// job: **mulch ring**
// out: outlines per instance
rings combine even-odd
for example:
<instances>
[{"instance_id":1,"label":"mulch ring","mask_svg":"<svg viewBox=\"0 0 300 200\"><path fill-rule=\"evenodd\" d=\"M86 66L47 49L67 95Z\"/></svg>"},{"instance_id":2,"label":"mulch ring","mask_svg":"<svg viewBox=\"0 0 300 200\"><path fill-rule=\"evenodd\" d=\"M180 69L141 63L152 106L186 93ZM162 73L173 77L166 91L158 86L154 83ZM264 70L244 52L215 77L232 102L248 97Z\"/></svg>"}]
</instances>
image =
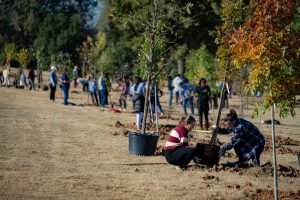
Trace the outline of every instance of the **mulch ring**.
<instances>
[{"instance_id":1,"label":"mulch ring","mask_svg":"<svg viewBox=\"0 0 300 200\"><path fill-rule=\"evenodd\" d=\"M241 175L251 175L257 177L266 176L264 177L273 176L273 168L272 163L268 162L258 167L251 167L253 166L247 163L246 163L238 167L235 167L232 163L228 163L216 165L211 168L207 166L203 165L192 165L187 168L188 171L196 171L201 170L199 171L216 172L227 172L236 174ZM278 177L283 177L300 178L300 170L294 168L289 166L279 165L278 164L277 171Z\"/></svg>"}]
</instances>

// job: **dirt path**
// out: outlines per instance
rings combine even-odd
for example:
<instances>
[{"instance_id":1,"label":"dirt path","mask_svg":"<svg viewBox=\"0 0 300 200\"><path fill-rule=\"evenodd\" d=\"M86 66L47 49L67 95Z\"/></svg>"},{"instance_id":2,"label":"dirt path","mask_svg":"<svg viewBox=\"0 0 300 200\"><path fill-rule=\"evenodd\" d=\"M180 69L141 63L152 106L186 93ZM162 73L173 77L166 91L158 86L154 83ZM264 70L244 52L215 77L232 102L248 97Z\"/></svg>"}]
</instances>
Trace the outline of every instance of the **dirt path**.
<instances>
[{"instance_id":1,"label":"dirt path","mask_svg":"<svg viewBox=\"0 0 300 200\"><path fill-rule=\"evenodd\" d=\"M114 133L123 131L113 126L118 121L127 124L132 124L135 120L135 115L128 112L119 114L107 112L103 112L98 108L90 106L65 106L61 104L62 100L58 91L58 98L56 104L48 101L48 92L38 91L19 90L12 88L0 88L0 199L131 199L135 200L142 199L253 199L254 195L262 194L266 196L273 186L273 177L251 169L245 171L241 174L224 170L216 171L209 169L199 169L183 172L177 171L171 166L167 164L162 156L143 157L128 155L128 138ZM279 178L280 189L287 196L300 199L300 183L298 178L284 176ZM284 136L286 132L293 131L291 137L295 140L300 140L300 133L293 130L298 130L299 118L287 119L282 127L278 128L278 132ZM299 170L295 154L279 154L279 162ZM70 93L71 101L77 103L82 101L81 93ZM264 163L270 160L271 152L267 151L262 157ZM177 124L176 120L163 119L160 123L167 124ZM180 118L179 109L174 112L175 118ZM299 145L290 147L300 151ZM160 139L159 145L163 145L165 141ZM206 175L215 176L209 180ZM229 140L225 137L220 140Z\"/></svg>"}]
</instances>

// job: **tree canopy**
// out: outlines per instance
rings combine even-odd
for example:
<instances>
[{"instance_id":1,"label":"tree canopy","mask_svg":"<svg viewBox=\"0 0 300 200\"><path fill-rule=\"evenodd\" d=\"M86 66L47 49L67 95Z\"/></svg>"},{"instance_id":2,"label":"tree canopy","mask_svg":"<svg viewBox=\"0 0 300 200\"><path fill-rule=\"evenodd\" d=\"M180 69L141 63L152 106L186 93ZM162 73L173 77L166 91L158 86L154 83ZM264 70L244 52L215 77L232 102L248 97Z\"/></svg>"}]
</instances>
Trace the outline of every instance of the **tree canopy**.
<instances>
[{"instance_id":1,"label":"tree canopy","mask_svg":"<svg viewBox=\"0 0 300 200\"><path fill-rule=\"evenodd\" d=\"M16 1L2 0L0 6L0 46L2 63L5 62L4 46L9 43L13 43L17 50L24 48L27 49L33 49L36 51L41 51L42 59L46 66L50 64L50 58L52 54L56 54L59 52L69 53L73 62L77 62L78 61L75 49L76 46L80 44L86 35L93 34L93 32L90 28L86 26L87 22L93 18L91 10L98 2L94 0L78 0L74 1L70 0L60 0L50 1L46 0L38 1L20 0Z\"/></svg>"},{"instance_id":2,"label":"tree canopy","mask_svg":"<svg viewBox=\"0 0 300 200\"><path fill-rule=\"evenodd\" d=\"M175 10L177 10L168 20L163 22L163 26L171 27L165 34L168 54L166 55L167 59L174 59L177 57L183 57L187 55L189 49L198 49L202 44L206 44L209 50L213 53L216 49L216 46L214 42L215 36L215 31L214 26L219 23L219 1L215 0L199 1L181 1L165 0L160 2L160 3L164 5L163 13L166 15L170 15ZM107 64L112 68L117 68L126 64L133 66L137 63L137 49L143 41L143 35L144 31L141 26L138 26L140 22L137 18L130 18L133 12L140 12L145 15L148 13L144 11L139 4L149 4L149 1L143 1L138 4L134 1L124 0L126 1L116 1L108 0L108 16L109 22L106 29L108 46L104 51L109 51L114 59L111 63Z\"/></svg>"},{"instance_id":3,"label":"tree canopy","mask_svg":"<svg viewBox=\"0 0 300 200\"><path fill-rule=\"evenodd\" d=\"M262 1L252 1L249 5L250 10L253 10L252 14L248 16L240 27L235 29L233 33L225 39L225 43L229 45L233 66L235 68L240 68L246 64L251 64L251 69L249 79L245 82L245 86L248 90L253 91L264 88L265 96L264 100L259 108L262 108L256 112L262 111L263 112L267 110L274 104L279 108L279 114L283 117L289 114L294 115L294 110L296 90L300 88L299 74L300 68L300 56L299 52L300 46L300 32L296 29L299 18L299 12L296 11L300 3L296 0L266 0Z\"/></svg>"}]
</instances>

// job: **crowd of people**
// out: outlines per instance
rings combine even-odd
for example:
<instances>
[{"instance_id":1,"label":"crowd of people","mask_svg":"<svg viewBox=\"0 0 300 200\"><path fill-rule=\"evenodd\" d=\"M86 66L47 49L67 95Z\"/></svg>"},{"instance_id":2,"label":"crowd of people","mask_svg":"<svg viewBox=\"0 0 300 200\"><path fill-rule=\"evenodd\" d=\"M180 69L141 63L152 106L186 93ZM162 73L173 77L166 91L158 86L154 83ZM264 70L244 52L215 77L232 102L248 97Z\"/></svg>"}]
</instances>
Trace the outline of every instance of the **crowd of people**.
<instances>
[{"instance_id":1,"label":"crowd of people","mask_svg":"<svg viewBox=\"0 0 300 200\"><path fill-rule=\"evenodd\" d=\"M169 109L176 105L182 106L183 112L185 116L180 121L178 126L171 131L164 146L166 162L184 169L192 160L196 163L200 159L197 154L197 147L190 146L188 142L188 134L195 126L196 120L194 116L194 102L198 110L198 117L200 128L208 130L210 126L208 118L209 110L213 106L211 89L205 78L201 78L197 85L193 85L183 76L178 75L174 77L170 76L167 77L168 100L167 102ZM251 159L254 166L260 166L260 155L263 151L265 143L264 137L255 125L243 118L239 118L234 110L230 110L224 119L227 124L227 128L221 128L217 127L217 133L222 134L233 133L233 136L229 142L223 145L218 153L220 158L227 150L234 149L239 160L234 163L238 166ZM51 66L49 76L50 101L55 103L55 95L58 84L64 94L63 102L64 106L69 104L68 100L71 83L73 81L73 87L81 86L83 92L87 91L94 105L100 107L104 110L108 103L109 95L111 88L111 81L107 72L103 72L97 77L96 73L91 74L85 79L80 78L77 65L73 68L71 79L68 75L66 67L58 79L56 66ZM127 76L123 76L118 80L119 92L119 106L122 111L127 110L127 100L132 101L133 111L136 115L136 128L141 130L144 111L146 88L146 83L138 75L133 81ZM160 115L165 115L159 99L163 94L157 81L153 81L150 86L149 91L149 104L150 116L156 113ZM28 86L30 90L36 90L35 83L35 74L33 69L29 69L27 77L23 71L19 75L18 82L13 82L19 86ZM0 82L2 86L11 86L10 80L11 72L9 68L5 68L0 74ZM228 106L228 101L222 106ZM190 114L188 114L188 108L190 108ZM175 96L175 102L172 101ZM227 92L227 95L232 93Z\"/></svg>"},{"instance_id":2,"label":"crowd of people","mask_svg":"<svg viewBox=\"0 0 300 200\"><path fill-rule=\"evenodd\" d=\"M216 108L216 102L211 100L215 98L213 96L210 88L205 78L201 78L198 84L196 85L191 84L187 78L182 75L177 75L173 78L170 74L167 78L168 104L169 109L175 106L181 106L184 115L186 116L190 114L195 117L195 107L197 108L198 112L197 112L200 128L208 130L210 126L208 118L209 111L212 107ZM55 102L55 95L58 85L63 93L64 98L63 102L64 106L69 104L68 100L70 87L72 82L75 89L79 84L82 88L82 92L88 92L89 98L94 105L100 107L104 112L106 106L113 103L110 102L111 80L107 72L103 72L99 75L98 71L90 74L85 79L80 77L78 65L73 67L71 78L70 78L65 67L60 77L57 76L57 67L52 65L49 69L49 77L50 101ZM141 129L141 122L143 118L143 112L145 101L146 83L140 77L136 77L134 81L128 76L125 75L118 79L118 85L120 94L119 99L119 106L122 111L127 110L127 101L132 101L133 111L137 113L137 128ZM163 117L164 113L164 110L160 102L160 98L163 94L158 81L153 81L150 86L149 91L149 100L150 120L153 120L153 116L157 114ZM35 83L35 73L33 69L29 69L27 77L23 71L19 76L17 85L23 87L28 85L30 90L36 90ZM10 69L6 67L0 75L0 83L5 86L10 86ZM225 99L225 106L228 107L228 97L226 92ZM173 96L175 100L173 103Z\"/></svg>"}]
</instances>

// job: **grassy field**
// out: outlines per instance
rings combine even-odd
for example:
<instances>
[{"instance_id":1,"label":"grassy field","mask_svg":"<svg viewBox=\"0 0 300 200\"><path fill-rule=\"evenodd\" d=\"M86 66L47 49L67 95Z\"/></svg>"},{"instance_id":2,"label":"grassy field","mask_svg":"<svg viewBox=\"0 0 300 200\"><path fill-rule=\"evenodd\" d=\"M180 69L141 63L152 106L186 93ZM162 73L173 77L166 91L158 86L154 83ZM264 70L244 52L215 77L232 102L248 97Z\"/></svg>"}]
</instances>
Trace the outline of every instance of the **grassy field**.
<instances>
[{"instance_id":1,"label":"grassy field","mask_svg":"<svg viewBox=\"0 0 300 200\"><path fill-rule=\"evenodd\" d=\"M84 103L86 106L63 106L60 88L56 91L57 101L53 103L49 102L49 91L33 90L0 87L0 199L129 199L133 200L148 199L266 199L273 198L272 153L271 138L271 126L260 123L265 119L270 119L270 114L257 118L251 119L253 105L257 98L249 97L245 106L244 117L256 124L267 138L267 144L261 158L263 167L259 168L244 168L244 169L225 167L227 162L236 160L235 154L231 151L220 159L220 166L212 168L194 166L192 162L187 171L178 171L166 162L158 148L158 155L149 157L130 155L128 151L128 138L125 134L134 128L135 114L131 113L132 104L128 101L129 107L126 112L118 113L109 112L109 107L104 113L100 108L87 104L87 95L82 95L79 88L71 88L70 101L76 103ZM279 187L281 199L300 199L300 173L296 152L300 150L300 106L295 108L297 114L294 118L278 119L282 124L275 127L279 169ZM182 107L176 107L171 110L167 110L167 92L161 100L165 113L165 117L159 120L160 125L176 125L183 113ZM205 133L198 133L194 132L191 139L192 143L208 141L212 135ZM229 103L229 108L235 108L239 113L239 96L233 96ZM218 137L221 144L230 139L230 135ZM165 140L162 135L157 145L160 149L164 144ZM112 101L117 102L118 96L117 91L111 94ZM116 127L117 120L124 125ZM210 114L211 121L213 117L211 109ZM225 108L223 114L229 111Z\"/></svg>"}]
</instances>

